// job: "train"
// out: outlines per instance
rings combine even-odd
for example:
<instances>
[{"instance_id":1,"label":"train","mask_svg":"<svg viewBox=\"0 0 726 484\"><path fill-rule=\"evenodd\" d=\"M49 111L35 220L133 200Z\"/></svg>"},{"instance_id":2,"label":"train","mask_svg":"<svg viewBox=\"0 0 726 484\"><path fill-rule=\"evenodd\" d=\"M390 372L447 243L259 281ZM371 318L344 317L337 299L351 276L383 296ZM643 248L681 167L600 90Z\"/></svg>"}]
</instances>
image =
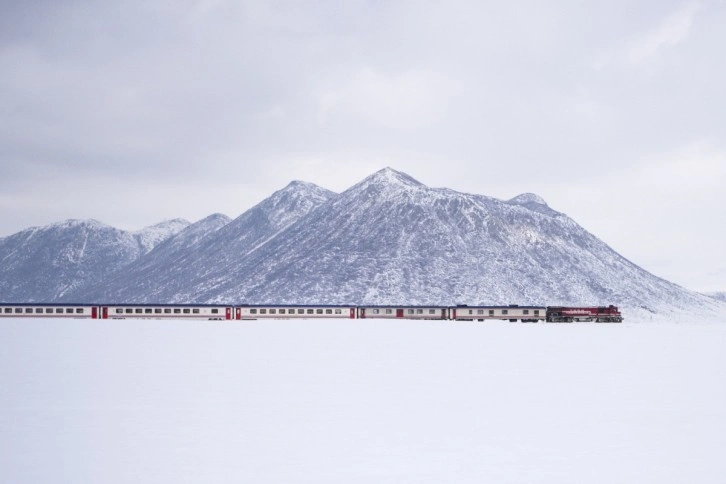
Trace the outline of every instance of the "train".
<instances>
[{"instance_id":1,"label":"train","mask_svg":"<svg viewBox=\"0 0 726 484\"><path fill-rule=\"evenodd\" d=\"M444 306L396 305L324 305L256 304L252 305L196 304L78 304L60 303L56 304L24 303L0 303L0 317L11 318L69 318L92 319L167 319L216 320L225 321L279 319L392 319L474 321L502 320L511 322L536 323L542 321L557 323L586 322L621 323L624 318L617 306L584 306L580 307L511 305L505 306L469 305Z\"/></svg>"}]
</instances>

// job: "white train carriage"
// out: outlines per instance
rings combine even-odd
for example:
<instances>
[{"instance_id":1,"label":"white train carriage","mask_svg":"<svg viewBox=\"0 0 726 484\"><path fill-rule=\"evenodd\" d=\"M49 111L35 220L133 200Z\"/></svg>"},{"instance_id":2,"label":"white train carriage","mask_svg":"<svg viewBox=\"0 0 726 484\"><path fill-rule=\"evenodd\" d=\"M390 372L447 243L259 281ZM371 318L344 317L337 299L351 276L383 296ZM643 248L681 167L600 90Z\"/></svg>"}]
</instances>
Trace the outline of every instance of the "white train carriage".
<instances>
[{"instance_id":1,"label":"white train carriage","mask_svg":"<svg viewBox=\"0 0 726 484\"><path fill-rule=\"evenodd\" d=\"M234 306L218 305L197 305L181 304L177 305L163 304L144 304L136 305L114 304L100 306L101 319L168 319L172 320L183 319L224 320L231 320L235 318Z\"/></svg>"},{"instance_id":2,"label":"white train carriage","mask_svg":"<svg viewBox=\"0 0 726 484\"><path fill-rule=\"evenodd\" d=\"M245 305L235 307L237 314L236 319L248 320L267 319L353 319L356 317L356 306L330 305Z\"/></svg>"},{"instance_id":3,"label":"white train carriage","mask_svg":"<svg viewBox=\"0 0 726 484\"><path fill-rule=\"evenodd\" d=\"M459 306L450 308L452 320L467 320L471 321L475 320L479 321L490 320L508 320L511 322L521 321L522 322L533 322L544 321L546 317L546 307L542 306L525 306L511 305L509 306Z\"/></svg>"},{"instance_id":4,"label":"white train carriage","mask_svg":"<svg viewBox=\"0 0 726 484\"><path fill-rule=\"evenodd\" d=\"M77 304L50 304L18 303L14 304L8 303L0 303L0 317L17 318L70 318L93 319L97 319L99 314L97 305Z\"/></svg>"},{"instance_id":5,"label":"white train carriage","mask_svg":"<svg viewBox=\"0 0 726 484\"><path fill-rule=\"evenodd\" d=\"M358 317L362 319L376 319L380 318L387 319L415 319L444 320L448 319L449 308L438 306L362 306L358 308Z\"/></svg>"}]
</instances>

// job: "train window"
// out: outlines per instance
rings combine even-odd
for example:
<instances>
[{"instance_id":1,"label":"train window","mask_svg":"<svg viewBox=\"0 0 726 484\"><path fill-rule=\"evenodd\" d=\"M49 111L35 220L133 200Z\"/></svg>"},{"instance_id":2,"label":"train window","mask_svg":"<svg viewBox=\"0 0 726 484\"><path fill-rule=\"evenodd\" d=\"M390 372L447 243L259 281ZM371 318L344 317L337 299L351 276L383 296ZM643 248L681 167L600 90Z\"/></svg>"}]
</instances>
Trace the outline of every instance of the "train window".
<instances>
[{"instance_id":1,"label":"train window","mask_svg":"<svg viewBox=\"0 0 726 484\"><path fill-rule=\"evenodd\" d=\"M58 313L63 313L63 308L57 308L55 312Z\"/></svg>"},{"instance_id":2,"label":"train window","mask_svg":"<svg viewBox=\"0 0 726 484\"><path fill-rule=\"evenodd\" d=\"M280 309L279 310L279 314L286 314L286 309L282 308Z\"/></svg>"},{"instance_id":3,"label":"train window","mask_svg":"<svg viewBox=\"0 0 726 484\"><path fill-rule=\"evenodd\" d=\"M373 309L373 314L379 314L380 310L379 312L379 309Z\"/></svg>"},{"instance_id":4,"label":"train window","mask_svg":"<svg viewBox=\"0 0 726 484\"><path fill-rule=\"evenodd\" d=\"M508 315L508 311L507 309L503 309L502 311L502 315Z\"/></svg>"},{"instance_id":5,"label":"train window","mask_svg":"<svg viewBox=\"0 0 726 484\"><path fill-rule=\"evenodd\" d=\"M314 310L312 309L307 309L307 314L314 314Z\"/></svg>"},{"instance_id":6,"label":"train window","mask_svg":"<svg viewBox=\"0 0 726 484\"><path fill-rule=\"evenodd\" d=\"M31 308L26 308L25 311L25 313L32 313L33 311L33 309Z\"/></svg>"},{"instance_id":7,"label":"train window","mask_svg":"<svg viewBox=\"0 0 726 484\"><path fill-rule=\"evenodd\" d=\"M434 309L430 309L429 312L429 314L435 314L436 310Z\"/></svg>"},{"instance_id":8,"label":"train window","mask_svg":"<svg viewBox=\"0 0 726 484\"><path fill-rule=\"evenodd\" d=\"M133 311L131 308L126 308L125 311L126 314L130 314L134 312Z\"/></svg>"},{"instance_id":9,"label":"train window","mask_svg":"<svg viewBox=\"0 0 726 484\"><path fill-rule=\"evenodd\" d=\"M332 310L333 309L326 309L325 312L327 314L331 314L333 313Z\"/></svg>"},{"instance_id":10,"label":"train window","mask_svg":"<svg viewBox=\"0 0 726 484\"><path fill-rule=\"evenodd\" d=\"M184 310L183 308L183 312L184 314L188 314L190 313L190 309L186 308Z\"/></svg>"},{"instance_id":11,"label":"train window","mask_svg":"<svg viewBox=\"0 0 726 484\"><path fill-rule=\"evenodd\" d=\"M37 313L41 313L42 315L43 311L43 308L36 308L35 312Z\"/></svg>"},{"instance_id":12,"label":"train window","mask_svg":"<svg viewBox=\"0 0 726 484\"><path fill-rule=\"evenodd\" d=\"M489 310L489 316L494 316L494 310Z\"/></svg>"},{"instance_id":13,"label":"train window","mask_svg":"<svg viewBox=\"0 0 726 484\"><path fill-rule=\"evenodd\" d=\"M304 314L305 312L305 310L301 308L300 307L297 311L298 314Z\"/></svg>"},{"instance_id":14,"label":"train window","mask_svg":"<svg viewBox=\"0 0 726 484\"><path fill-rule=\"evenodd\" d=\"M163 312L165 313L163 314L171 314L172 311L171 308L164 308Z\"/></svg>"},{"instance_id":15,"label":"train window","mask_svg":"<svg viewBox=\"0 0 726 484\"><path fill-rule=\"evenodd\" d=\"M73 313L73 309L71 308L66 308L66 312L67 314L71 314Z\"/></svg>"},{"instance_id":16,"label":"train window","mask_svg":"<svg viewBox=\"0 0 726 484\"><path fill-rule=\"evenodd\" d=\"M407 312L407 314L413 315L414 314L414 310L412 309L408 309Z\"/></svg>"},{"instance_id":17,"label":"train window","mask_svg":"<svg viewBox=\"0 0 726 484\"><path fill-rule=\"evenodd\" d=\"M48 314L54 313L53 312L53 308L46 308L45 312Z\"/></svg>"},{"instance_id":18,"label":"train window","mask_svg":"<svg viewBox=\"0 0 726 484\"><path fill-rule=\"evenodd\" d=\"M478 309L477 311L477 315L482 315L484 314L484 310L482 309Z\"/></svg>"},{"instance_id":19,"label":"train window","mask_svg":"<svg viewBox=\"0 0 726 484\"><path fill-rule=\"evenodd\" d=\"M152 308L147 308L144 310L145 314L152 314Z\"/></svg>"},{"instance_id":20,"label":"train window","mask_svg":"<svg viewBox=\"0 0 726 484\"><path fill-rule=\"evenodd\" d=\"M219 310L217 308L213 308L212 310L211 308L211 313L214 314L218 314Z\"/></svg>"},{"instance_id":21,"label":"train window","mask_svg":"<svg viewBox=\"0 0 726 484\"><path fill-rule=\"evenodd\" d=\"M276 314L276 309L270 309L269 312L271 314Z\"/></svg>"},{"instance_id":22,"label":"train window","mask_svg":"<svg viewBox=\"0 0 726 484\"><path fill-rule=\"evenodd\" d=\"M534 310L534 314L535 316L539 316L540 312L539 310Z\"/></svg>"},{"instance_id":23,"label":"train window","mask_svg":"<svg viewBox=\"0 0 726 484\"><path fill-rule=\"evenodd\" d=\"M82 314L84 313L84 309L82 308L76 308L76 314Z\"/></svg>"},{"instance_id":24,"label":"train window","mask_svg":"<svg viewBox=\"0 0 726 484\"><path fill-rule=\"evenodd\" d=\"M392 314L393 310L392 312L392 309L387 309L385 310L386 314Z\"/></svg>"},{"instance_id":25,"label":"train window","mask_svg":"<svg viewBox=\"0 0 726 484\"><path fill-rule=\"evenodd\" d=\"M265 314L267 313L267 309L263 309L265 308L261 309L260 309L259 313L261 314Z\"/></svg>"},{"instance_id":26,"label":"train window","mask_svg":"<svg viewBox=\"0 0 726 484\"><path fill-rule=\"evenodd\" d=\"M22 313L22 308L15 308L15 313Z\"/></svg>"},{"instance_id":27,"label":"train window","mask_svg":"<svg viewBox=\"0 0 726 484\"><path fill-rule=\"evenodd\" d=\"M335 309L335 314L342 314L342 310L340 308L336 308L338 309Z\"/></svg>"},{"instance_id":28,"label":"train window","mask_svg":"<svg viewBox=\"0 0 726 484\"><path fill-rule=\"evenodd\" d=\"M523 311L523 315L527 315L529 314L529 310L525 309Z\"/></svg>"},{"instance_id":29,"label":"train window","mask_svg":"<svg viewBox=\"0 0 726 484\"><path fill-rule=\"evenodd\" d=\"M255 308L251 309L250 310L250 314L257 314L257 309L253 309Z\"/></svg>"},{"instance_id":30,"label":"train window","mask_svg":"<svg viewBox=\"0 0 726 484\"><path fill-rule=\"evenodd\" d=\"M192 311L193 314L199 314L200 312L201 311L197 308L194 308Z\"/></svg>"},{"instance_id":31,"label":"train window","mask_svg":"<svg viewBox=\"0 0 726 484\"><path fill-rule=\"evenodd\" d=\"M4 311L7 315L7 313L12 313L12 308L5 308Z\"/></svg>"},{"instance_id":32,"label":"train window","mask_svg":"<svg viewBox=\"0 0 726 484\"><path fill-rule=\"evenodd\" d=\"M177 308L174 308L173 311L174 314L181 314L181 309Z\"/></svg>"},{"instance_id":33,"label":"train window","mask_svg":"<svg viewBox=\"0 0 726 484\"><path fill-rule=\"evenodd\" d=\"M156 314L160 314L162 313L162 309L160 308L154 308L154 313Z\"/></svg>"},{"instance_id":34,"label":"train window","mask_svg":"<svg viewBox=\"0 0 726 484\"><path fill-rule=\"evenodd\" d=\"M143 309L141 308L136 308L135 311L136 314L141 314L143 313Z\"/></svg>"},{"instance_id":35,"label":"train window","mask_svg":"<svg viewBox=\"0 0 726 484\"><path fill-rule=\"evenodd\" d=\"M473 315L473 310L469 309L468 312L469 315Z\"/></svg>"},{"instance_id":36,"label":"train window","mask_svg":"<svg viewBox=\"0 0 726 484\"><path fill-rule=\"evenodd\" d=\"M417 309L416 312L418 314L423 314L423 309Z\"/></svg>"},{"instance_id":37,"label":"train window","mask_svg":"<svg viewBox=\"0 0 726 484\"><path fill-rule=\"evenodd\" d=\"M323 309L317 309L316 312L316 314L323 314Z\"/></svg>"},{"instance_id":38,"label":"train window","mask_svg":"<svg viewBox=\"0 0 726 484\"><path fill-rule=\"evenodd\" d=\"M119 308L116 308L115 312L118 314L119 314L123 313L123 309Z\"/></svg>"}]
</instances>

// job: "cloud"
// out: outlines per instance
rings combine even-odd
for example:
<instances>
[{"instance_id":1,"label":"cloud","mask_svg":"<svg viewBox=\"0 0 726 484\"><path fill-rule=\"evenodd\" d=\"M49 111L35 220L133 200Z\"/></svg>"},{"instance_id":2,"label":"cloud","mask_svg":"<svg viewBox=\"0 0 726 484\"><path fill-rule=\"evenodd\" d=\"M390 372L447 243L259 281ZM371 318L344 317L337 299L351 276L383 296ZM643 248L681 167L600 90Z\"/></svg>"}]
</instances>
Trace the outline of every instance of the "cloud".
<instances>
[{"instance_id":1,"label":"cloud","mask_svg":"<svg viewBox=\"0 0 726 484\"><path fill-rule=\"evenodd\" d=\"M629 62L636 65L655 57L663 49L674 47L687 39L689 35L696 16L702 6L697 2L692 2L684 5L674 12L665 17L657 26L642 37L634 40L628 47L626 51L626 57Z\"/></svg>"},{"instance_id":2,"label":"cloud","mask_svg":"<svg viewBox=\"0 0 726 484\"><path fill-rule=\"evenodd\" d=\"M690 2L680 6L674 11L662 18L655 27L650 28L647 32L634 36L621 47L611 51L607 51L599 55L592 65L597 71L613 65L637 67L657 59L664 50L674 47L686 41L690 34L697 15L702 9L702 4L698 2Z\"/></svg>"}]
</instances>

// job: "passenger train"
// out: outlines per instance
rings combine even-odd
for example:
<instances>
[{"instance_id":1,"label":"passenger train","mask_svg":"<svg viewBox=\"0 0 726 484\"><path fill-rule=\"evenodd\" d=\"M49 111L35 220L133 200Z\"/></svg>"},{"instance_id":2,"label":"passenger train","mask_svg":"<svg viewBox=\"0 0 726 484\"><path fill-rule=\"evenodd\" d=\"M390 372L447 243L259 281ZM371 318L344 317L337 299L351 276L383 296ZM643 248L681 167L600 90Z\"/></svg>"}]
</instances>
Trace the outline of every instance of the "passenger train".
<instances>
[{"instance_id":1,"label":"passenger train","mask_svg":"<svg viewBox=\"0 0 726 484\"><path fill-rule=\"evenodd\" d=\"M496 320L530 322L610 322L619 323L624 320L617 306L579 307L547 306L471 306L467 305L449 306L375 305L261 305L155 304L76 304L0 303L0 317L15 318L75 318L98 319L152 319L235 320L292 319L397 319L475 321Z\"/></svg>"}]
</instances>

